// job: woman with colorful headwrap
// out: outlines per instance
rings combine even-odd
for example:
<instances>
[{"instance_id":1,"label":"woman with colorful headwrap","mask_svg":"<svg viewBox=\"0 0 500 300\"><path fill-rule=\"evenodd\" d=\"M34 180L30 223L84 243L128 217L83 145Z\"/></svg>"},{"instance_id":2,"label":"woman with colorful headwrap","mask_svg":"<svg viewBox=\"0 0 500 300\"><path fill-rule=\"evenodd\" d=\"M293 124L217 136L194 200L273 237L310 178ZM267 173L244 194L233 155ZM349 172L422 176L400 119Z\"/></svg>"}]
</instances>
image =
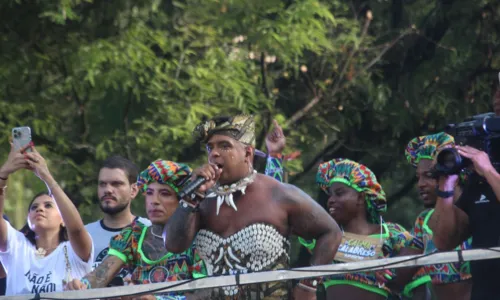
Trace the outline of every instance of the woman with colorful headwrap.
<instances>
[{"instance_id":1,"label":"woman with colorful headwrap","mask_svg":"<svg viewBox=\"0 0 500 300\"><path fill-rule=\"evenodd\" d=\"M424 245L424 253L431 253L437 251L432 239L433 233L428 224L429 219L433 213L437 198L436 191L437 181L431 172L435 158L440 151L445 148L454 147L454 141L453 137L445 133L440 133L417 137L410 141L405 151L406 158L411 165L416 168L416 174L418 182L419 195L426 209L418 215L416 222L412 231L416 238L422 241ZM412 297L412 294L418 295L420 291L428 282L432 282L433 290L439 300L446 299L470 299L472 283L470 271L470 262L460 263L442 264L423 266L416 274L413 281L405 289L405 297ZM468 241L463 242L461 246L456 249L471 249L471 237ZM457 186L455 199L457 200L461 189ZM414 295L412 299L417 299Z\"/></svg>"},{"instance_id":2,"label":"woman with colorful headwrap","mask_svg":"<svg viewBox=\"0 0 500 300\"><path fill-rule=\"evenodd\" d=\"M320 188L329 195L327 206L328 212L343 229L343 239L335 257L334 264L352 261L371 260L396 256L413 254L421 252L421 245L400 225L383 221L380 213L386 210L387 200L384 192L372 171L365 166L347 159L334 159L319 165L316 181ZM387 299L393 291L389 287L401 287L413 276L414 268L410 269L399 269L396 276L396 270L387 270L379 272L364 272L334 275L326 277L322 280L327 294L327 299ZM299 238L300 242L310 250L314 249L315 241L309 241Z\"/></svg>"},{"instance_id":3,"label":"woman with colorful headwrap","mask_svg":"<svg viewBox=\"0 0 500 300\"><path fill-rule=\"evenodd\" d=\"M153 225L148 228L140 222L134 222L111 240L108 255L102 263L92 272L88 274L80 280L74 280L68 285L68 289L75 290L105 287L112 280L122 267L129 267L131 274L131 284L143 284L192 279L205 276L206 272L202 261L199 257L194 246L182 253L178 254L167 252L163 244L162 229L178 206L180 202L176 195L188 181L191 175L191 170L187 165L163 160L156 160L149 165L147 169L140 173L137 182L138 188L144 192L147 214ZM181 295L162 294L162 295L141 295L140 300L153 299L186 299Z\"/></svg>"}]
</instances>

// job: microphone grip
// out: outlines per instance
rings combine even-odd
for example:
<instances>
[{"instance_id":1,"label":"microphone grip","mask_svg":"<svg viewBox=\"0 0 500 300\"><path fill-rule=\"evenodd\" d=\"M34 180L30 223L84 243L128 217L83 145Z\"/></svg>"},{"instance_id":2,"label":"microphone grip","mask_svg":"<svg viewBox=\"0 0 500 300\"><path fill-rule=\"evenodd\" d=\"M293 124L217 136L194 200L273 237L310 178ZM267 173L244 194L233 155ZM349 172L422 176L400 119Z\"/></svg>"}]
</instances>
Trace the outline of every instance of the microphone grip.
<instances>
[{"instance_id":1,"label":"microphone grip","mask_svg":"<svg viewBox=\"0 0 500 300\"><path fill-rule=\"evenodd\" d=\"M179 192L178 197L179 200L183 199L185 196L191 193L201 186L207 180L203 177L198 177L192 182L186 186L183 190Z\"/></svg>"}]
</instances>

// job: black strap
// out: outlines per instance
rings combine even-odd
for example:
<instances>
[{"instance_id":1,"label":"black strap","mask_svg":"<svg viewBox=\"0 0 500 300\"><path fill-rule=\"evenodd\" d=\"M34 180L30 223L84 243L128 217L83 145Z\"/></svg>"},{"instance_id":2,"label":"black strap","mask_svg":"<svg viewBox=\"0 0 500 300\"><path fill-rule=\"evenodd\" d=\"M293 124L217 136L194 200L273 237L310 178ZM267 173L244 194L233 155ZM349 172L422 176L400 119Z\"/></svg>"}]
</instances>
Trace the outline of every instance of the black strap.
<instances>
[{"instance_id":1,"label":"black strap","mask_svg":"<svg viewBox=\"0 0 500 300\"><path fill-rule=\"evenodd\" d=\"M449 198L454 196L454 191L442 191L438 189L440 188L436 187L436 195L441 198L444 199Z\"/></svg>"},{"instance_id":2,"label":"black strap","mask_svg":"<svg viewBox=\"0 0 500 300\"><path fill-rule=\"evenodd\" d=\"M459 262L460 264L464 263L463 255L462 254L462 250L461 249L457 250L457 251Z\"/></svg>"},{"instance_id":3,"label":"black strap","mask_svg":"<svg viewBox=\"0 0 500 300\"><path fill-rule=\"evenodd\" d=\"M236 284L238 287L240 284L240 272L239 271L235 274L235 278Z\"/></svg>"}]
</instances>

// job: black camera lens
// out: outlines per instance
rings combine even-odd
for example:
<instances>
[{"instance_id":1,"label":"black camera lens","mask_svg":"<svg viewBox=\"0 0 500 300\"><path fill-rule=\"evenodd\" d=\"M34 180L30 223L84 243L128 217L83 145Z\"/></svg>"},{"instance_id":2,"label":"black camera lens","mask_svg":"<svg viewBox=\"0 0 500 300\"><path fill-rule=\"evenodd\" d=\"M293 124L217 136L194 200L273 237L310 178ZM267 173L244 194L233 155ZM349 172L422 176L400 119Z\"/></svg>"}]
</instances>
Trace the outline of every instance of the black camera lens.
<instances>
[{"instance_id":1,"label":"black camera lens","mask_svg":"<svg viewBox=\"0 0 500 300\"><path fill-rule=\"evenodd\" d=\"M444 149L438 154L436 163L435 170L438 174L449 175L455 174L459 174L461 170L465 167L464 163L464 159L460 156L457 150L453 148Z\"/></svg>"},{"instance_id":2,"label":"black camera lens","mask_svg":"<svg viewBox=\"0 0 500 300\"><path fill-rule=\"evenodd\" d=\"M443 166L447 168L452 169L458 164L460 159L456 156L454 152L448 152L450 151L443 153L442 157L441 155L441 160L439 163L443 165Z\"/></svg>"}]
</instances>

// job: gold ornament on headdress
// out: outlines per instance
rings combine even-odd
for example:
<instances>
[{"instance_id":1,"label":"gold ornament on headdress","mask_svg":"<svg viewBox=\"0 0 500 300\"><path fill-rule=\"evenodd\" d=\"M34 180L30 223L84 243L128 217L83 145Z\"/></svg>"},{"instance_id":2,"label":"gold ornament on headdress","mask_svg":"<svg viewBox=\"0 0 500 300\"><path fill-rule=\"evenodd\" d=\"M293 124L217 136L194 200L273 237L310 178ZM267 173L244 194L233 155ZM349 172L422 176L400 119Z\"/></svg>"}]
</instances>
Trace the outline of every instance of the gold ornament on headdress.
<instances>
[{"instance_id":1,"label":"gold ornament on headdress","mask_svg":"<svg viewBox=\"0 0 500 300\"><path fill-rule=\"evenodd\" d=\"M217 122L223 118L215 118L201 123L194 128L193 134L197 140L205 143L214 134L219 134L231 137L245 144L255 147L255 122L252 115L236 115L236 116L225 119L221 122Z\"/></svg>"}]
</instances>

